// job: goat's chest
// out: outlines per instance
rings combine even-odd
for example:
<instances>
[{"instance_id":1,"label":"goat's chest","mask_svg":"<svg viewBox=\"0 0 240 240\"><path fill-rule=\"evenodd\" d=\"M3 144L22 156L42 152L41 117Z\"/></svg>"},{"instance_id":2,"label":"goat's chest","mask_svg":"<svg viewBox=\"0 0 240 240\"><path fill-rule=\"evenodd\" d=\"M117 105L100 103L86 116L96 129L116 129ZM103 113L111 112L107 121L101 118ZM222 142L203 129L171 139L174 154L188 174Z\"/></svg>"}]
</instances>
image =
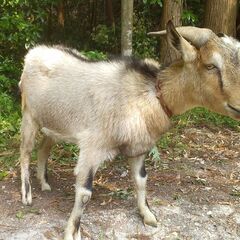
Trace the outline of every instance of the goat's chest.
<instances>
[{"instance_id":1,"label":"goat's chest","mask_svg":"<svg viewBox=\"0 0 240 240\"><path fill-rule=\"evenodd\" d=\"M126 120L124 126L122 126L120 131L121 139L124 139L120 147L120 151L125 155L132 157L138 156L147 153L154 146L164 132L165 133L169 128L170 124L169 120L166 121L162 119L157 120L149 117L145 118L143 116L136 118L134 122L132 118L131 121Z\"/></svg>"}]
</instances>

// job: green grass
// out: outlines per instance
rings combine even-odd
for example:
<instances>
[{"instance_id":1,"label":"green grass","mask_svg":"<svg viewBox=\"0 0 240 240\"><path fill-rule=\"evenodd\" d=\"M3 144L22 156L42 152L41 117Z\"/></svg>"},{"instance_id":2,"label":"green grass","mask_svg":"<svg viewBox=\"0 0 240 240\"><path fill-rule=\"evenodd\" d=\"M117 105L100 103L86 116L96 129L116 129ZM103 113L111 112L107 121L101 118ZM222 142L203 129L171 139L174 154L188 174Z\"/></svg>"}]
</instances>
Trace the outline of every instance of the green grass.
<instances>
[{"instance_id":1,"label":"green grass","mask_svg":"<svg viewBox=\"0 0 240 240\"><path fill-rule=\"evenodd\" d=\"M229 117L220 115L221 114L214 113L210 111L203 108L196 108L183 114L179 116L173 118L177 128L179 128L191 125L214 125L220 127L224 127L229 128L233 130L239 131L240 130L239 126L239 121L234 120Z\"/></svg>"}]
</instances>

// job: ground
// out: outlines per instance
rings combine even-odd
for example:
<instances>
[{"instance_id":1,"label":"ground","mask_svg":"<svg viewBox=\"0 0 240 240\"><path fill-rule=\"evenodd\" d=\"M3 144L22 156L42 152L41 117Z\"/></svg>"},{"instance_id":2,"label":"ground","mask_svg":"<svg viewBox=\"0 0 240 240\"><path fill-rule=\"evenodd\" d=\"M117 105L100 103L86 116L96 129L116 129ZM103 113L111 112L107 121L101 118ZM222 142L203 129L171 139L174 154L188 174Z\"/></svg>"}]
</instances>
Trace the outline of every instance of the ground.
<instances>
[{"instance_id":1,"label":"ground","mask_svg":"<svg viewBox=\"0 0 240 240\"><path fill-rule=\"evenodd\" d=\"M227 129L202 125L198 127L187 127L178 131L176 135L174 131L169 134L165 135L160 145L160 160L153 160L150 156L147 161L148 183L148 201L151 208L158 220L157 228L144 226L138 214L132 182L128 166L122 158L110 163L105 164L99 171L95 179L93 197L85 212L81 222L82 235L83 239L94 239L98 240L109 239L127 239L152 240L162 239L171 240L184 239L221 240L240 239L240 134L236 131ZM35 177L35 162L31 165L33 196L33 204L30 208L22 206L20 199L20 185L19 172L14 168L7 172L7 176L0 182L0 239L8 240L43 239L62 239L64 227L74 202L74 179L73 174L74 162L60 163L54 159L50 160L49 167L50 171L49 180L52 187L52 192L40 192L40 186Z\"/></svg>"}]
</instances>

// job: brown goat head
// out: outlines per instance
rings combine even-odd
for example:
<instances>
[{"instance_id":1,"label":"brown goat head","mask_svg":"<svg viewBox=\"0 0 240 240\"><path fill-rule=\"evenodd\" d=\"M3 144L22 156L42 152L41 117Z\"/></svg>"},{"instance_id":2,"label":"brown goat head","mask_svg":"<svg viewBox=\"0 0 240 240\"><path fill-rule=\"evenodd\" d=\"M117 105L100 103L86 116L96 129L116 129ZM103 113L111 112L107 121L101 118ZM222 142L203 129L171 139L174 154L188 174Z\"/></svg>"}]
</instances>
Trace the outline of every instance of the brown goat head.
<instances>
[{"instance_id":1,"label":"brown goat head","mask_svg":"<svg viewBox=\"0 0 240 240\"><path fill-rule=\"evenodd\" d=\"M169 73L174 75L176 71L176 78L182 78L184 82L186 95L188 95L192 102L192 106L203 106L213 111L238 119L240 118L240 79L239 56L240 43L234 39L225 35L218 36L209 29L206 29L194 27L180 27L175 29L171 21L169 21L166 28L166 31L154 32L148 33L151 35L166 35L170 46L181 53L182 59L183 60L173 63ZM177 73L179 68L183 70L180 77ZM183 109L184 111L179 112L175 111L177 114L185 111L187 109Z\"/></svg>"}]
</instances>

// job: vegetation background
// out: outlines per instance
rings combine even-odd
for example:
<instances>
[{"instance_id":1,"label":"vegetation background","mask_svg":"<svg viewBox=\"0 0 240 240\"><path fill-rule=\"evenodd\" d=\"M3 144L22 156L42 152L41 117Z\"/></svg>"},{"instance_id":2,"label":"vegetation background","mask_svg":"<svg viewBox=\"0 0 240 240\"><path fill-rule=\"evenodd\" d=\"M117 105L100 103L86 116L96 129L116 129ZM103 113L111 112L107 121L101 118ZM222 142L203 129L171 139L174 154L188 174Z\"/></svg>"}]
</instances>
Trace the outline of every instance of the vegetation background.
<instances>
[{"instance_id":1,"label":"vegetation background","mask_svg":"<svg viewBox=\"0 0 240 240\"><path fill-rule=\"evenodd\" d=\"M62 44L77 49L90 58L99 59L105 59L112 55L121 54L121 20L130 16L121 16L121 0L44 0L40 1L34 0L0 0L0 166L6 167L13 166L18 157L20 121L21 117L20 104L20 94L18 88L18 82L20 78L24 56L29 48L37 44ZM239 37L239 9L237 0L211 0L207 1L199 0L134 0L134 10L131 14L133 18L133 37L132 41L133 55L140 57L150 57L164 62L166 57L164 43L158 39L149 37L145 33L163 28L168 19L173 19L176 25L184 25L205 26L217 31L222 31L235 37ZM215 124L239 130L239 123L229 118L212 113L202 109L196 109L180 117L176 117L174 121L178 127L174 129L174 134L178 134L178 129L185 125L198 124ZM169 133L160 140L158 147L165 147L169 140ZM71 145L62 145L63 149L77 150ZM158 151L156 147L152 151L153 156L158 157Z\"/></svg>"}]
</instances>

